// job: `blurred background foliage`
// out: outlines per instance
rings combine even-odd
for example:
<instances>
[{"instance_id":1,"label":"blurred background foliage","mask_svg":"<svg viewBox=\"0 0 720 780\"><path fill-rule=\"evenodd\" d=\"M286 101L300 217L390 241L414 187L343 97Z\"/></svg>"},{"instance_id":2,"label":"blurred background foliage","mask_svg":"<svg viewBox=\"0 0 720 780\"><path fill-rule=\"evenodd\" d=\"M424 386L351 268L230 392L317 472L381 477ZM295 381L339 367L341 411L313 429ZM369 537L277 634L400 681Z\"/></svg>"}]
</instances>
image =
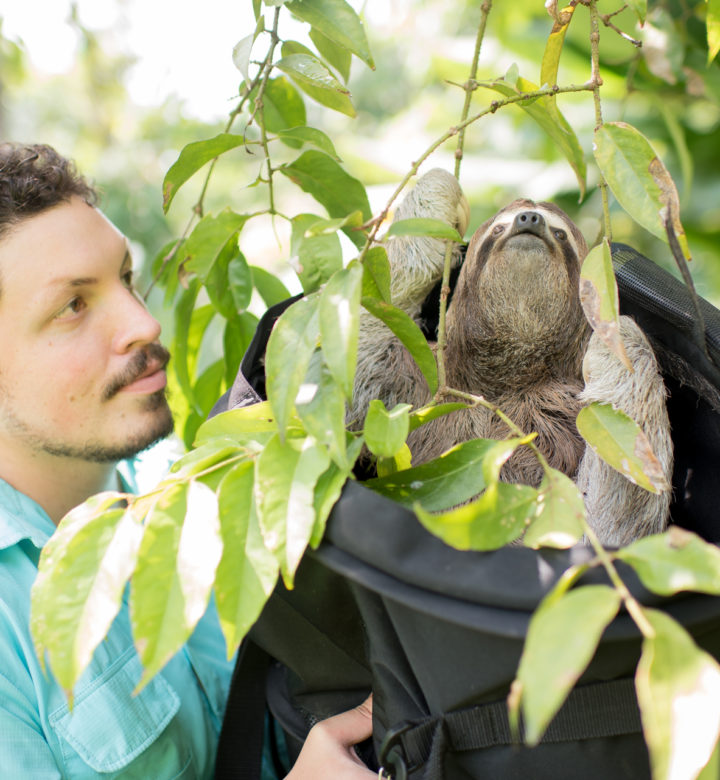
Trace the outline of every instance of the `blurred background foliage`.
<instances>
[{"instance_id":1,"label":"blurred background foliage","mask_svg":"<svg viewBox=\"0 0 720 780\"><path fill-rule=\"evenodd\" d=\"M126 86L138 53L125 44L117 28L87 24L80 6L68 1L63 24L75 34L74 63L63 72L47 73L37 68L20 33L0 27L0 135L5 139L49 143L76 160L101 188L105 212L137 243L136 254L147 282L152 257L185 226L198 195L202 175L181 190L167 217L162 214L161 181L184 145L222 131L234 96L211 117L192 112L183 96L170 93L152 105L134 103ZM704 0L649 0L646 24L640 29L635 14L618 0L602 0L600 13L613 14L601 31L601 68L604 121L630 121L648 137L679 185L683 220L694 259L692 268L700 293L720 306L720 189L717 166L720 146L720 65L708 62ZM455 85L466 80L481 3L437 0L369 0L351 4L364 14L376 71L354 61L349 86L358 115L353 119L307 101L308 124L323 128L332 140L347 170L366 185L374 212L380 210L397 183L428 145L459 119L465 94ZM509 107L469 127L460 179L472 205L471 231L504 204L519 196L556 201L574 217L592 243L601 230L601 208L591 147L595 116L590 93L559 95L559 106L575 130L588 161L588 196L580 203L574 173L548 136L518 107ZM541 1L520 4L496 1L492 10L480 60L480 80L501 77L514 62L524 78L540 83L539 64L552 23ZM255 186L261 163L248 146L223 155L217 167L204 205L207 214L230 204L238 213L266 209L266 188ZM289 226L284 219L257 218L242 231L241 248L250 262L277 273L293 293L300 289L290 264ZM579 7L567 34L557 83L583 83L589 78L589 24L587 10ZM668 247L637 226L616 204L612 204L614 239L629 243L675 273ZM220 74L206 69L201 48L214 42L198 39L198 48L187 47L181 55L192 59L196 91L216 80ZM278 209L292 215L317 206L289 182L278 194ZM453 169L455 144L451 140L424 165ZM171 35L177 16L201 13L193 3L177 3L162 35ZM158 293L149 302L163 322L169 342L173 324ZM247 0L247 18L234 33L238 41L253 30L252 3ZM481 88L474 95L473 113L490 103L495 94ZM208 23L224 30L227 20L215 4ZM234 72L238 86L242 79L227 50L225 79ZM117 5L119 15L133 12L126 0L107 0ZM285 36L302 40L300 32L292 31ZM239 120L232 131L242 132Z\"/></svg>"}]
</instances>

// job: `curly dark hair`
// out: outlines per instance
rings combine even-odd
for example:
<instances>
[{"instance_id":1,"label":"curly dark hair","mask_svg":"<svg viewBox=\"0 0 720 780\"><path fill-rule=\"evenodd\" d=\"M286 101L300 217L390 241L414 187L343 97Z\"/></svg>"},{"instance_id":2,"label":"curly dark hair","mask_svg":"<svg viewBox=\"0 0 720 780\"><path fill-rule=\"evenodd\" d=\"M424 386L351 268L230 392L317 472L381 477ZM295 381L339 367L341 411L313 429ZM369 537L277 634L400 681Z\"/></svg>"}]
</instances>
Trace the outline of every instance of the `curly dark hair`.
<instances>
[{"instance_id":1,"label":"curly dark hair","mask_svg":"<svg viewBox=\"0 0 720 780\"><path fill-rule=\"evenodd\" d=\"M98 201L98 193L77 170L73 162L57 153L51 146L39 144L28 145L3 142L0 146L0 238L21 221L68 200L73 196L80 196L91 206Z\"/></svg>"}]
</instances>

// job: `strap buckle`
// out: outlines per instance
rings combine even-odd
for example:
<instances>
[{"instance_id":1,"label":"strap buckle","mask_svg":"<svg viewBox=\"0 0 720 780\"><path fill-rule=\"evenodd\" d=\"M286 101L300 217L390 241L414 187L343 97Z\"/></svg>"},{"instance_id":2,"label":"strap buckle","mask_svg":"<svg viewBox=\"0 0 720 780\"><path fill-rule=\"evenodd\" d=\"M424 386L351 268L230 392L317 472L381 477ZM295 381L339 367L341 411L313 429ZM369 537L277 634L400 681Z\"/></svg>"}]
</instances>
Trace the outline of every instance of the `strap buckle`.
<instances>
[{"instance_id":1,"label":"strap buckle","mask_svg":"<svg viewBox=\"0 0 720 780\"><path fill-rule=\"evenodd\" d=\"M409 722L405 722L387 731L381 745L379 760L381 765L378 776L381 780L407 780L408 773L406 757L403 752L402 741L402 736L412 728L413 724Z\"/></svg>"}]
</instances>

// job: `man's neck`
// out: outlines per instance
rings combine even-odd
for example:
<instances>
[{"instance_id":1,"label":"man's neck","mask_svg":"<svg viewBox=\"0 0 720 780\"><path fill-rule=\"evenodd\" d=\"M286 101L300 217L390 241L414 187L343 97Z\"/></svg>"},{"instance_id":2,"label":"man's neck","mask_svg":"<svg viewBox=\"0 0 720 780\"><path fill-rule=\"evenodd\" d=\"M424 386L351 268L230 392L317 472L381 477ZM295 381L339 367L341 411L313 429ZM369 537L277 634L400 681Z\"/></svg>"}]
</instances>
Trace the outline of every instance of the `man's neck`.
<instances>
[{"instance_id":1,"label":"man's neck","mask_svg":"<svg viewBox=\"0 0 720 780\"><path fill-rule=\"evenodd\" d=\"M0 451L0 477L12 486L32 499L42 507L55 525L73 508L100 491L118 488L116 477L116 463L96 463L73 458L55 456L43 453L34 453L28 457L24 457L24 453Z\"/></svg>"}]
</instances>

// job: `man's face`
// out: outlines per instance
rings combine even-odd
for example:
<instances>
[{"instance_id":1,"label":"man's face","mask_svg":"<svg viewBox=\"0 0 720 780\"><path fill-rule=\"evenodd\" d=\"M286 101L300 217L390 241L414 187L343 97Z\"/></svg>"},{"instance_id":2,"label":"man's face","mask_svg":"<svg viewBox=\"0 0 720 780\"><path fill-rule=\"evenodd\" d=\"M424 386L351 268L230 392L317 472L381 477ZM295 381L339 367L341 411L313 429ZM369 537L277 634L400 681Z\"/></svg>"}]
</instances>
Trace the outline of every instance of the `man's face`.
<instances>
[{"instance_id":1,"label":"man's face","mask_svg":"<svg viewBox=\"0 0 720 780\"><path fill-rule=\"evenodd\" d=\"M0 240L0 446L21 447L33 453L108 462L128 457L172 431L172 419L164 395L168 354L158 342L160 327L133 290L130 258L125 238L101 213L77 197L20 223Z\"/></svg>"}]
</instances>

